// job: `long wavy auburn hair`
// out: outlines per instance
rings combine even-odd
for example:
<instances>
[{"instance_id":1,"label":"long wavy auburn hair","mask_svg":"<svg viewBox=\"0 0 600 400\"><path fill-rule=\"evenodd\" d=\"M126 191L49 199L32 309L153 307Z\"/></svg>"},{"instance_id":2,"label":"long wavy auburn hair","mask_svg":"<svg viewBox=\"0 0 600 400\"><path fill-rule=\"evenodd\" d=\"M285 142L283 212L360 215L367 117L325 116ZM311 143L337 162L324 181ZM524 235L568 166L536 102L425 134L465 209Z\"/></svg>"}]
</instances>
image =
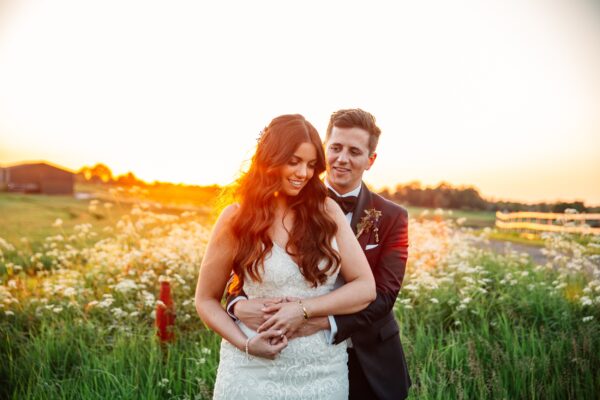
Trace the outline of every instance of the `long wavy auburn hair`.
<instances>
[{"instance_id":1,"label":"long wavy auburn hair","mask_svg":"<svg viewBox=\"0 0 600 400\"><path fill-rule=\"evenodd\" d=\"M274 221L277 195L283 195L281 169L290 160L297 149L303 143L310 143L314 145L317 155L314 174L297 196L288 197L288 212L293 213L294 221L285 250L296 261L304 278L314 287L324 283L329 273L340 265L340 255L331 247L332 240L337 231L337 225L324 209L327 191L319 177L325 170L325 156L318 132L301 114L278 116L264 129L258 141L257 148L248 171L237 180L234 196L241 206L232 223L232 231L237 247L233 265L234 279L230 292L241 290L245 276L260 283L265 257L272 251L273 243L268 233ZM325 267L320 269L319 264L326 259Z\"/></svg>"}]
</instances>

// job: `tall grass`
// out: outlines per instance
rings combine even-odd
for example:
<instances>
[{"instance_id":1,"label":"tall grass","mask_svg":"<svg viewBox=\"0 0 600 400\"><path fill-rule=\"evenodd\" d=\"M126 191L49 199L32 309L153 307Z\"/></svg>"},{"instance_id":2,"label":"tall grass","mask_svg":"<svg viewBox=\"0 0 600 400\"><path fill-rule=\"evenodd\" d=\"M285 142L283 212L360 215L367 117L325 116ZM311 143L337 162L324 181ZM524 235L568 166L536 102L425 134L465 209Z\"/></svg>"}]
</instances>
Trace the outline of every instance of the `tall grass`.
<instances>
[{"instance_id":1,"label":"tall grass","mask_svg":"<svg viewBox=\"0 0 600 400\"><path fill-rule=\"evenodd\" d=\"M560 274L545 270L536 272L532 265L517 272L528 272L527 281L510 284L498 284L508 271L505 264L500 264L497 258L479 259L492 282L487 292L470 301L467 309L458 312L453 305L460 303L461 293L449 284L422 298L412 299L413 308L398 307L397 315L402 324L402 338L415 385L411 398L429 399L596 399L600 393L600 327L596 321L600 316L596 308L594 321L584 322L585 310L577 302L569 301L562 292L547 289ZM570 279L573 285L581 284L581 277ZM433 296L439 303L429 301Z\"/></svg>"},{"instance_id":2,"label":"tall grass","mask_svg":"<svg viewBox=\"0 0 600 400\"><path fill-rule=\"evenodd\" d=\"M0 397L19 399L104 399L115 398L122 399L209 398L215 375L217 360L218 338L213 334L201 329L196 333L182 336L173 344L161 345L155 338L153 328L139 326L133 333L116 332L100 327L92 322L77 323L68 319L61 322L42 321L35 330L24 332L14 326L3 330L0 343L3 362L1 367L2 383Z\"/></svg>"},{"instance_id":3,"label":"tall grass","mask_svg":"<svg viewBox=\"0 0 600 400\"><path fill-rule=\"evenodd\" d=\"M169 214L153 211L149 206L133 205L130 213L101 228L104 236L99 240L96 229L87 223L72 226L72 233L48 217L45 225L54 225L38 250L0 240L0 399L210 399L217 368L220 339L201 324L193 303L194 287L209 232L202 216L194 213ZM547 238L549 263L540 267L521 254L496 255L479 250L471 242L481 240L446 220L421 220L409 222L411 244L407 275L394 309L400 325L402 340L414 385L410 392L410 399L600 399L600 269L581 243L562 237ZM154 317L160 280L170 280L177 311L174 343L159 345L155 336Z\"/></svg>"},{"instance_id":4,"label":"tall grass","mask_svg":"<svg viewBox=\"0 0 600 400\"><path fill-rule=\"evenodd\" d=\"M569 285L562 290L549 289L560 273L537 269L532 265L520 266L518 273L529 272L515 283L500 283L511 270L499 257L482 257L476 261L490 281L488 290L468 302L468 307L458 310L456 306L464 299L460 286L450 281L431 292L416 296L400 296L395 312L401 324L401 335L414 383L410 399L592 399L600 394L600 331L597 308L594 321L582 322L589 310L564 296ZM132 324L128 331L79 318L76 313L67 312L59 317L37 319L29 315L15 316L12 322L3 317L0 344L2 362L2 397L18 399L123 399L210 398L218 361L219 338L196 322L179 328L176 342L163 346L157 343L152 325L142 323ZM570 285L582 288L581 277L569 278Z\"/></svg>"}]
</instances>

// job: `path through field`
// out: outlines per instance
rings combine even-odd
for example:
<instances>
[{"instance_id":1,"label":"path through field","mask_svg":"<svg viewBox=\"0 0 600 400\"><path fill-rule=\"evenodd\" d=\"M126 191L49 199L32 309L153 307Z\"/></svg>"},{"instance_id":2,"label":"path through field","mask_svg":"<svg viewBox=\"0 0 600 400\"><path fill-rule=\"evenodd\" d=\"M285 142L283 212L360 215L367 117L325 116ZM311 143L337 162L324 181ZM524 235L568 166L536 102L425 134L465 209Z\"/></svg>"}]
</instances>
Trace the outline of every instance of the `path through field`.
<instances>
[{"instance_id":1,"label":"path through field","mask_svg":"<svg viewBox=\"0 0 600 400\"><path fill-rule=\"evenodd\" d=\"M515 251L521 253L527 253L537 265L542 265L548 261L546 256L542 252L542 248L540 247L524 245L525 244L514 243L506 241L494 240L489 240L488 243L481 243L482 248L486 248L500 254L506 254L512 251Z\"/></svg>"},{"instance_id":2,"label":"path through field","mask_svg":"<svg viewBox=\"0 0 600 400\"><path fill-rule=\"evenodd\" d=\"M549 260L547 256L543 252L543 247L541 247L499 240L490 240L486 243L480 242L475 245L483 249L490 250L496 253L506 255L511 252L525 253L529 255L535 264L540 265L545 265ZM588 259L592 262L591 267L596 264L596 268L600 268L600 257L596 257Z\"/></svg>"}]
</instances>

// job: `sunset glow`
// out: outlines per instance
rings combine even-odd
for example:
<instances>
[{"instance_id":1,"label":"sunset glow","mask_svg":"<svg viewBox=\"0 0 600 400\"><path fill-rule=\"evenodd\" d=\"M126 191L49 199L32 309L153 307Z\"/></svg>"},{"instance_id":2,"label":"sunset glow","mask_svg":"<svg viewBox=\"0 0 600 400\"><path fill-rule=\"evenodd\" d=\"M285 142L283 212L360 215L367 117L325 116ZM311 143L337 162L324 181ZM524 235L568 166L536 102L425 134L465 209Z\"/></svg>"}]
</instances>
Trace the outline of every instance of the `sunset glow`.
<instances>
[{"instance_id":1,"label":"sunset glow","mask_svg":"<svg viewBox=\"0 0 600 400\"><path fill-rule=\"evenodd\" d=\"M426 184L448 183L476 185L484 197L527 201L581 200L600 205L600 8L591 1L511 1L479 2L386 2L363 6L356 2L303 3L303 7L272 1L226 3L114 1L95 2L65 1L40 2L28 1L0 4L0 165L42 159L74 170L102 161L118 175L132 170L140 179L208 185L230 183L252 153L259 132L276 115L299 112L315 125L323 138L330 113L339 108L360 107L373 113L383 131L374 167L364 177L375 188L418 180Z\"/></svg>"}]
</instances>

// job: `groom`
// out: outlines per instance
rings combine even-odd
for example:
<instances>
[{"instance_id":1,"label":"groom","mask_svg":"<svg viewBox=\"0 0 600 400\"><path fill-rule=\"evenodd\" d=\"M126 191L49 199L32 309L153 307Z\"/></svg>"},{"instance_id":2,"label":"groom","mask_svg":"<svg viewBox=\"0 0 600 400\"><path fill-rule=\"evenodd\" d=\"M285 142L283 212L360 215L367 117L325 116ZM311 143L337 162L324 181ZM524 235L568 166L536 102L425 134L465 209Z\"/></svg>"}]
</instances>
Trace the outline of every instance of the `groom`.
<instances>
[{"instance_id":1,"label":"groom","mask_svg":"<svg viewBox=\"0 0 600 400\"><path fill-rule=\"evenodd\" d=\"M316 318L311 318L293 337L313 334L320 330L325 330L333 345L347 340L350 392L350 399L403 399L407 397L411 382L399 336L399 328L394 317L393 308L403 280L408 252L408 217L405 209L369 191L362 181L362 176L373 164L377 155L375 151L381 132L371 114L360 109L345 109L332 113L325 139L327 165L325 183L329 190L330 196L340 204L365 253L376 281L377 297L367 308L355 314ZM229 294L227 305L228 312L249 326L258 326L265 321L264 304L274 299L248 299L238 294Z\"/></svg>"}]
</instances>

